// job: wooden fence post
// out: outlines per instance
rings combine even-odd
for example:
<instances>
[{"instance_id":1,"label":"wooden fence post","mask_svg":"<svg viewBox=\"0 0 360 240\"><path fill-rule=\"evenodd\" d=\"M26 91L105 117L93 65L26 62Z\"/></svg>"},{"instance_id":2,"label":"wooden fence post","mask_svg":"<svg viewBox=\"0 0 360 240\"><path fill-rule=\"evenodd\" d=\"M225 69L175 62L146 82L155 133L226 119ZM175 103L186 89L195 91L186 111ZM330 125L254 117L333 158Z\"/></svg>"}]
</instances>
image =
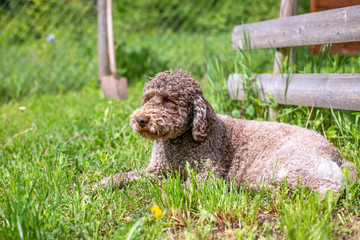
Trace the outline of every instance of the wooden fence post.
<instances>
[{"instance_id":1,"label":"wooden fence post","mask_svg":"<svg viewBox=\"0 0 360 240\"><path fill-rule=\"evenodd\" d=\"M289 61L293 63L295 56L295 48L292 48L288 49L276 50L275 55L273 71L274 75L275 74L281 73L281 62L284 61L286 53L289 51L290 58ZM296 15L298 10L298 0L282 0L281 2L280 13L279 18L283 18L291 16ZM269 113L268 118L271 120L275 120L276 118L277 113L273 109L269 108Z\"/></svg>"},{"instance_id":2,"label":"wooden fence post","mask_svg":"<svg viewBox=\"0 0 360 240\"><path fill-rule=\"evenodd\" d=\"M281 3L280 14L279 18L283 18L292 16L297 14L298 2L298 0L282 0ZM287 49L283 49L281 51L279 50L278 49L275 53L275 58L273 72L275 74L281 73L281 62L284 61L286 53L287 53ZM290 48L290 61L293 61L295 56L294 48Z\"/></svg>"}]
</instances>

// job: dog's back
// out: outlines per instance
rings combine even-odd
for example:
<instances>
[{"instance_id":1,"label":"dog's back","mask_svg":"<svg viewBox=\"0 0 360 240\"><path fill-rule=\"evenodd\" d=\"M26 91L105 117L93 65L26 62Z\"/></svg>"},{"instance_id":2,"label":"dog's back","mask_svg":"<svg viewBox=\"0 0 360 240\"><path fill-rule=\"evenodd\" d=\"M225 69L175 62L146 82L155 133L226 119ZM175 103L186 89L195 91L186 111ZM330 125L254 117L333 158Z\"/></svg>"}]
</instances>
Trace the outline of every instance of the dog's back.
<instances>
[{"instance_id":1,"label":"dog's back","mask_svg":"<svg viewBox=\"0 0 360 240\"><path fill-rule=\"evenodd\" d=\"M225 126L232 131L231 142L236 153L235 154L229 172L229 177L236 180L249 179L252 184L262 185L266 184L273 185L281 183L286 180L290 187L296 187L300 183L308 186L324 195L328 189L333 189L335 193L341 188L344 177L340 167L345 165L352 173L351 177L358 178L353 164L343 159L337 149L321 135L311 130L287 124L274 122L265 122L234 119L228 116L219 115L219 119L224 122Z\"/></svg>"}]
</instances>

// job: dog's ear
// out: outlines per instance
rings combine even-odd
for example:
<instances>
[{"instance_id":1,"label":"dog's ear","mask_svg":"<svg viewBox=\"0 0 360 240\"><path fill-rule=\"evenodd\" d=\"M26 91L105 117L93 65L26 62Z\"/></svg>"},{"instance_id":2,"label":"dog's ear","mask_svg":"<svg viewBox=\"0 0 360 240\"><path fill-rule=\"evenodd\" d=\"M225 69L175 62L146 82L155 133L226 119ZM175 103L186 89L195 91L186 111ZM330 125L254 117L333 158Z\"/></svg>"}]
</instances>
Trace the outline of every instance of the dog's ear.
<instances>
[{"instance_id":1,"label":"dog's ear","mask_svg":"<svg viewBox=\"0 0 360 240\"><path fill-rule=\"evenodd\" d=\"M209 103L204 99L202 95L196 95L193 101L193 105L194 117L192 125L192 134L195 141L203 141L207 137L208 133L212 130L215 125L217 117L215 112Z\"/></svg>"}]
</instances>

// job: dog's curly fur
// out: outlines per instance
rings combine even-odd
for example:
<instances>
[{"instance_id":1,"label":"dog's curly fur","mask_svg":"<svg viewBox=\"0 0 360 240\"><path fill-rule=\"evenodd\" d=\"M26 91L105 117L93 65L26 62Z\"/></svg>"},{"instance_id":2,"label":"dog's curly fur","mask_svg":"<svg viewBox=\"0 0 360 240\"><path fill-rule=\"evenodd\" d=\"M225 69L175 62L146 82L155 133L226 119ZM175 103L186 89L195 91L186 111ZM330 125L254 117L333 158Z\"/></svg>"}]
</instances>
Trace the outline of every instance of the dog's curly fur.
<instances>
[{"instance_id":1,"label":"dog's curly fur","mask_svg":"<svg viewBox=\"0 0 360 240\"><path fill-rule=\"evenodd\" d=\"M320 193L324 196L327 190L333 190L335 194L342 188L344 176L340 167L348 167L354 180L358 178L353 163L344 160L336 148L318 133L307 129L282 123L253 121L236 119L223 115L217 115L203 96L200 84L194 80L192 75L181 70L160 72L145 85L142 100L142 106L134 111L130 119L131 128L146 138L154 140L154 144L150 163L146 169L135 172L119 174L105 179L100 183L103 187L110 183L120 188L124 182L138 178L142 175L147 173L160 176L167 171L179 171L186 178L185 166L187 161L193 169L197 163L197 169L201 176L206 176L210 168L219 178L232 179L240 183L244 180L250 180L252 186L262 186L267 185L272 187L287 180L288 186L295 187L301 183Z\"/></svg>"}]
</instances>

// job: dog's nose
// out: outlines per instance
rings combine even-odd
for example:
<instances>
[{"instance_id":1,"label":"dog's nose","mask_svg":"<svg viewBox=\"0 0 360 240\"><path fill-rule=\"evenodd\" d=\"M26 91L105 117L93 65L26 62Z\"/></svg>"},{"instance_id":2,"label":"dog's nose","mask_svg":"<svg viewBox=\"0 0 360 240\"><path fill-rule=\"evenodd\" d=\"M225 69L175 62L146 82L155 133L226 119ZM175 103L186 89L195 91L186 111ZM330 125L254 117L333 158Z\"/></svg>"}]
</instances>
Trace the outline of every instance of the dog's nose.
<instances>
[{"instance_id":1,"label":"dog's nose","mask_svg":"<svg viewBox=\"0 0 360 240\"><path fill-rule=\"evenodd\" d=\"M136 120L137 122L141 128L144 128L149 122L149 118L143 115L139 116L136 118Z\"/></svg>"}]
</instances>

